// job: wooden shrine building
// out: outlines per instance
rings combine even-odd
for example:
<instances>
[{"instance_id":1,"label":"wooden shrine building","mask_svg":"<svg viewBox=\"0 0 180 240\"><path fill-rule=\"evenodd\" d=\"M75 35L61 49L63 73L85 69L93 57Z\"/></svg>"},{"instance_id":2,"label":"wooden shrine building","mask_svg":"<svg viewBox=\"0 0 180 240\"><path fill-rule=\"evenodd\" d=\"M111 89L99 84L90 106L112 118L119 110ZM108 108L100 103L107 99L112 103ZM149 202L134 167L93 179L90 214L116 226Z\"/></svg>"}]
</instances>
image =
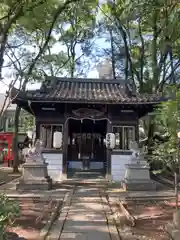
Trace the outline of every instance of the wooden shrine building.
<instances>
[{"instance_id":1,"label":"wooden shrine building","mask_svg":"<svg viewBox=\"0 0 180 240\"><path fill-rule=\"evenodd\" d=\"M49 164L48 167L49 175L56 181L63 178L75 176L78 173L87 172L94 173L100 173L107 178L120 181L124 176L125 166L128 162L131 154L129 147L130 141L134 140L138 141L139 131L138 127L140 118L152 111L156 104L164 100L160 97L153 95L141 95L133 90L132 85L120 80L94 79L77 79L67 78L47 77L40 89L22 92L14 88L11 94L12 102L34 115L36 119L36 138L42 140L45 148L43 152L44 156ZM63 135L63 143L60 149L53 149L53 135L55 131L60 131ZM106 133L115 133L116 139L115 144L115 148L112 150L107 149L105 142Z\"/></svg>"}]
</instances>

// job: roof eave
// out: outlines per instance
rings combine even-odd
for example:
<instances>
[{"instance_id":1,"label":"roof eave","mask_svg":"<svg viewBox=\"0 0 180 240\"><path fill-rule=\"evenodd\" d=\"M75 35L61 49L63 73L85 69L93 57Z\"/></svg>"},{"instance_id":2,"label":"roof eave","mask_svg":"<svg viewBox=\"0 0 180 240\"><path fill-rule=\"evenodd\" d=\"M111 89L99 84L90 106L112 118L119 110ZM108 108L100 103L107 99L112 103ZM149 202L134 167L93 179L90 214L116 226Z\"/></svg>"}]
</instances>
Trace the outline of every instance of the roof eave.
<instances>
[{"instance_id":1,"label":"roof eave","mask_svg":"<svg viewBox=\"0 0 180 240\"><path fill-rule=\"evenodd\" d=\"M12 101L14 103L18 103L15 101L19 100L17 101L25 102L30 101L36 103L78 103L97 104L101 104L116 105L114 104L123 105L155 105L159 104L164 100L160 101L140 101L138 102L132 101L133 102L129 101L120 102L118 101L101 101L83 100L65 100L45 99L42 100L33 98L27 98L25 99L17 97L17 98Z\"/></svg>"}]
</instances>

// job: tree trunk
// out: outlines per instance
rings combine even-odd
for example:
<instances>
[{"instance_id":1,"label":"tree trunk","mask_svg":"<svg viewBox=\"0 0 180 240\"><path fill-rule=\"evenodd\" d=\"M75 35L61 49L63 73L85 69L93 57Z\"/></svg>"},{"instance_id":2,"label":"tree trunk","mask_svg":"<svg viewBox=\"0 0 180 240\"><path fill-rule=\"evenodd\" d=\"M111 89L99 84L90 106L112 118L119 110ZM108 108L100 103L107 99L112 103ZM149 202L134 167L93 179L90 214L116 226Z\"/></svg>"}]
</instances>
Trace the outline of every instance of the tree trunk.
<instances>
[{"instance_id":1,"label":"tree trunk","mask_svg":"<svg viewBox=\"0 0 180 240\"><path fill-rule=\"evenodd\" d=\"M8 35L7 33L3 33L3 29L0 23L0 32L1 30L0 39L0 79L2 79L2 71L4 60L4 55L6 48L6 46Z\"/></svg>"},{"instance_id":2,"label":"tree trunk","mask_svg":"<svg viewBox=\"0 0 180 240\"><path fill-rule=\"evenodd\" d=\"M114 41L113 34L111 29L109 29L110 36L111 48L111 58L112 66L113 78L116 79L116 74L115 65L115 61L114 46Z\"/></svg>"},{"instance_id":3,"label":"tree trunk","mask_svg":"<svg viewBox=\"0 0 180 240\"><path fill-rule=\"evenodd\" d=\"M179 201L178 192L178 170L177 157L179 157L178 154L179 156L178 152L175 152L173 155L173 163L175 164L173 164L174 180L174 186L175 196L175 200L176 210L178 210L178 199Z\"/></svg>"},{"instance_id":4,"label":"tree trunk","mask_svg":"<svg viewBox=\"0 0 180 240\"><path fill-rule=\"evenodd\" d=\"M19 160L18 145L18 133L19 117L21 109L21 108L17 106L16 109L15 113L14 126L13 144L13 152L14 156L13 163L13 172L17 173L18 172L19 172L18 168L19 164Z\"/></svg>"},{"instance_id":5,"label":"tree trunk","mask_svg":"<svg viewBox=\"0 0 180 240\"><path fill-rule=\"evenodd\" d=\"M169 54L171 69L171 74L172 78L170 80L171 83L176 84L175 72L174 71L173 56L172 48L170 45L169 50Z\"/></svg>"},{"instance_id":6,"label":"tree trunk","mask_svg":"<svg viewBox=\"0 0 180 240\"><path fill-rule=\"evenodd\" d=\"M178 203L179 199L178 194L178 177L177 170L175 170L174 175L174 185L175 195L176 209L178 209Z\"/></svg>"}]
</instances>

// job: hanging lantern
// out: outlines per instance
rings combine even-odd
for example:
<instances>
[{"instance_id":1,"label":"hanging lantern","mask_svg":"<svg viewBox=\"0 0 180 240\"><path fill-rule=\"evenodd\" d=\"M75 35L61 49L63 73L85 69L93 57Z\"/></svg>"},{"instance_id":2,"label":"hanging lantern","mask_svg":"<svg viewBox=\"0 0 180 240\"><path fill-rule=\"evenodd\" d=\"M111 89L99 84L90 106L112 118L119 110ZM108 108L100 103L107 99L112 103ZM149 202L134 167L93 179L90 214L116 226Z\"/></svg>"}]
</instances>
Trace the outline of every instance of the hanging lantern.
<instances>
[{"instance_id":1,"label":"hanging lantern","mask_svg":"<svg viewBox=\"0 0 180 240\"><path fill-rule=\"evenodd\" d=\"M115 147L115 134L113 133L107 133L106 136L106 147L109 149L114 149Z\"/></svg>"},{"instance_id":2,"label":"hanging lantern","mask_svg":"<svg viewBox=\"0 0 180 240\"><path fill-rule=\"evenodd\" d=\"M33 138L33 131L32 130L28 130L27 133L28 138L31 139Z\"/></svg>"},{"instance_id":3,"label":"hanging lantern","mask_svg":"<svg viewBox=\"0 0 180 240\"><path fill-rule=\"evenodd\" d=\"M57 149L62 147L62 132L60 132L56 131L55 133L54 131L53 138L53 148L56 148Z\"/></svg>"}]
</instances>

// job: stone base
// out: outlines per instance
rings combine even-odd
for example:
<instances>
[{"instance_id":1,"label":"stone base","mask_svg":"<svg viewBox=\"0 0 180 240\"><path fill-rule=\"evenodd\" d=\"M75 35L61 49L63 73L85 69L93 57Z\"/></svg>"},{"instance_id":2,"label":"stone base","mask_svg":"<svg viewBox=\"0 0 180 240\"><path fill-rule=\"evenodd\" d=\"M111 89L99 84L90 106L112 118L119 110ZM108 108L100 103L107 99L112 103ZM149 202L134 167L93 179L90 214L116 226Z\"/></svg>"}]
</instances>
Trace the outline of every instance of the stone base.
<instances>
[{"instance_id":1,"label":"stone base","mask_svg":"<svg viewBox=\"0 0 180 240\"><path fill-rule=\"evenodd\" d=\"M132 180L124 179L121 183L122 187L126 190L135 191L144 191L148 190L155 191L157 188L157 186L155 182L151 180Z\"/></svg>"},{"instance_id":2,"label":"stone base","mask_svg":"<svg viewBox=\"0 0 180 240\"><path fill-rule=\"evenodd\" d=\"M26 190L48 190L52 188L52 179L48 176L47 169L47 163L41 162L28 162L24 164L23 165L23 175L19 182L16 186L16 189L19 190L25 191Z\"/></svg>"},{"instance_id":3,"label":"stone base","mask_svg":"<svg viewBox=\"0 0 180 240\"><path fill-rule=\"evenodd\" d=\"M169 223L166 227L166 230L171 237L172 240L179 240L180 238L180 229L177 229L173 223Z\"/></svg>"},{"instance_id":4,"label":"stone base","mask_svg":"<svg viewBox=\"0 0 180 240\"><path fill-rule=\"evenodd\" d=\"M52 181L51 179L39 180L41 181L35 180L28 180L24 181L22 178L16 186L16 190L26 191L35 190L48 190L52 189Z\"/></svg>"},{"instance_id":5,"label":"stone base","mask_svg":"<svg viewBox=\"0 0 180 240\"><path fill-rule=\"evenodd\" d=\"M147 166L140 164L126 164L125 167L126 165L125 175L125 179L132 180L141 180L139 181L144 180L142 181L146 180L149 181L150 179L149 166Z\"/></svg>"}]
</instances>

